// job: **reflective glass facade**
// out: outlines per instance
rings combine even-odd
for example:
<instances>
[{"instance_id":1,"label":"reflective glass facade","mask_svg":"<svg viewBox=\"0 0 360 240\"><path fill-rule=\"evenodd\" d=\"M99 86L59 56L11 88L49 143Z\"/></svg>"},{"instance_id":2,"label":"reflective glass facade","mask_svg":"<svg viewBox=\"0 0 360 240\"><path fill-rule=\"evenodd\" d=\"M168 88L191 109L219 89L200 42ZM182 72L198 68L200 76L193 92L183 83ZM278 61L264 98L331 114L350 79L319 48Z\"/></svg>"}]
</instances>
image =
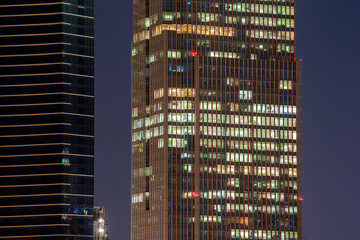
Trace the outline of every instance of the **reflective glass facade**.
<instances>
[{"instance_id":1,"label":"reflective glass facade","mask_svg":"<svg viewBox=\"0 0 360 240\"><path fill-rule=\"evenodd\" d=\"M1 0L0 5L0 239L92 239L93 207L94 146L94 91L93 0Z\"/></svg>"},{"instance_id":2,"label":"reflective glass facade","mask_svg":"<svg viewBox=\"0 0 360 240\"><path fill-rule=\"evenodd\" d=\"M173 0L133 0L132 82L132 189L131 234L132 240L151 239L177 240L256 239L302 240L301 177L301 148L300 113L301 63L295 60L295 0L245 0L241 1L191 0L187 1Z\"/></svg>"}]
</instances>

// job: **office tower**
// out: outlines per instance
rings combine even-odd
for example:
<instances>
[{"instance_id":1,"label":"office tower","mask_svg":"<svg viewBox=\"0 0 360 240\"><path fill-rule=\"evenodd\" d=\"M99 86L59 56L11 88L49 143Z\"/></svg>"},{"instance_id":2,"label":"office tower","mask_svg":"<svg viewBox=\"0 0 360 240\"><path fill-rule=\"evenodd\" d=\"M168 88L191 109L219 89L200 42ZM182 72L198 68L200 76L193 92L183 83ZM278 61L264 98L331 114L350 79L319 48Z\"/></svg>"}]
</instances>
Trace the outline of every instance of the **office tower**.
<instances>
[{"instance_id":1,"label":"office tower","mask_svg":"<svg viewBox=\"0 0 360 240\"><path fill-rule=\"evenodd\" d=\"M105 207L103 206L94 206L94 215L93 234L94 240L108 240L108 215Z\"/></svg>"},{"instance_id":2,"label":"office tower","mask_svg":"<svg viewBox=\"0 0 360 240\"><path fill-rule=\"evenodd\" d=\"M0 0L0 239L92 239L93 178L94 154L94 101L93 0Z\"/></svg>"},{"instance_id":3,"label":"office tower","mask_svg":"<svg viewBox=\"0 0 360 240\"><path fill-rule=\"evenodd\" d=\"M294 240L302 239L301 205L300 100L301 63L295 60L295 0L248 0L240 1L224 0L220 1L210 0L133 0L132 81L132 202L131 221L132 239L197 240L265 239Z\"/></svg>"}]
</instances>

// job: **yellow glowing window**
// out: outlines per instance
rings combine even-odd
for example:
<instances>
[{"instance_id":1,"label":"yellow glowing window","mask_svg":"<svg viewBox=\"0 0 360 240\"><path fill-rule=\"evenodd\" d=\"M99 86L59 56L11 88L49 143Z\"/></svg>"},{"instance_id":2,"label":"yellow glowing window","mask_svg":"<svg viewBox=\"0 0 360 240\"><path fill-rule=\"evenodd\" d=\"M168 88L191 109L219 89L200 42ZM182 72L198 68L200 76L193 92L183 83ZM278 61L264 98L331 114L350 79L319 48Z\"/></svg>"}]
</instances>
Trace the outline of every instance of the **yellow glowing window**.
<instances>
[{"instance_id":1,"label":"yellow glowing window","mask_svg":"<svg viewBox=\"0 0 360 240\"><path fill-rule=\"evenodd\" d=\"M169 88L169 96L176 97L194 97L195 95L195 89L191 88Z\"/></svg>"},{"instance_id":2,"label":"yellow glowing window","mask_svg":"<svg viewBox=\"0 0 360 240\"><path fill-rule=\"evenodd\" d=\"M144 31L134 34L133 37L133 41L136 42L141 41L147 39L149 39L149 31L147 30L148 31Z\"/></svg>"},{"instance_id":3,"label":"yellow glowing window","mask_svg":"<svg viewBox=\"0 0 360 240\"><path fill-rule=\"evenodd\" d=\"M168 30L169 31L175 31L179 34L187 33L192 34L208 35L221 36L234 36L234 31L235 31L233 27L225 27L213 26L201 25L181 24L161 24L163 25L159 25L153 30L152 35L154 36L158 35L162 33L162 31Z\"/></svg>"},{"instance_id":4,"label":"yellow glowing window","mask_svg":"<svg viewBox=\"0 0 360 240\"><path fill-rule=\"evenodd\" d=\"M288 90L292 90L292 81L280 80L279 88L281 89Z\"/></svg>"},{"instance_id":5,"label":"yellow glowing window","mask_svg":"<svg viewBox=\"0 0 360 240\"><path fill-rule=\"evenodd\" d=\"M164 89L162 88L154 90L154 99L160 98L163 97L164 93Z\"/></svg>"},{"instance_id":6,"label":"yellow glowing window","mask_svg":"<svg viewBox=\"0 0 360 240\"><path fill-rule=\"evenodd\" d=\"M295 39L295 33L292 31L277 31L265 30L261 30L255 29L257 30L251 30L250 33L248 29L246 32L246 35L251 37L252 38L269 39L288 40L294 41Z\"/></svg>"}]
</instances>

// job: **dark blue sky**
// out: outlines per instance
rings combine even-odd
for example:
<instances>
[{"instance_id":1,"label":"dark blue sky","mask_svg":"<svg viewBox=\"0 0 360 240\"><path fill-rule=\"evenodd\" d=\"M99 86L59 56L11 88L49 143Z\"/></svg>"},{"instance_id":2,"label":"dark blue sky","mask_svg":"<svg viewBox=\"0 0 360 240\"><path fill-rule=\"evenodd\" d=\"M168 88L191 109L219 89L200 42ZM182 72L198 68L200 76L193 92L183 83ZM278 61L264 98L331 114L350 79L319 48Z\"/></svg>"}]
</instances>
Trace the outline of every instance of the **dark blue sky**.
<instances>
[{"instance_id":1,"label":"dark blue sky","mask_svg":"<svg viewBox=\"0 0 360 240\"><path fill-rule=\"evenodd\" d=\"M303 188L303 224L304 236L309 240L360 240L358 229L360 222L360 193L359 188L360 158L357 150L360 149L360 102L358 97L360 89L359 59L360 51L360 2L352 0L298 0L297 5L297 57L303 59L302 101ZM130 53L132 0L95 0L96 4L96 128L96 181L95 185L96 203L106 205L109 211L110 237L114 240L130 240Z\"/></svg>"}]
</instances>

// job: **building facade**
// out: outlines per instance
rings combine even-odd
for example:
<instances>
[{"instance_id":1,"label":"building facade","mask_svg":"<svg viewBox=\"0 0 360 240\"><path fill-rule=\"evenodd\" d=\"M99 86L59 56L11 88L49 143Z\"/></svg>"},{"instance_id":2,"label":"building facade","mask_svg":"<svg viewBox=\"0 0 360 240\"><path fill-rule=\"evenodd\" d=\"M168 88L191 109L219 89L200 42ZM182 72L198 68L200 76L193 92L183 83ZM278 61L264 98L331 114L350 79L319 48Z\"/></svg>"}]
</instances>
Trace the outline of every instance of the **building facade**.
<instances>
[{"instance_id":1,"label":"building facade","mask_svg":"<svg viewBox=\"0 0 360 240\"><path fill-rule=\"evenodd\" d=\"M0 5L0 239L92 239L93 209L94 143L94 81L93 20L93 0L1 0Z\"/></svg>"},{"instance_id":2,"label":"building facade","mask_svg":"<svg viewBox=\"0 0 360 240\"><path fill-rule=\"evenodd\" d=\"M295 60L295 0L245 0L241 1L223 0L133 0L132 80L132 183L131 240L152 239L174 240L259 239L302 240L301 147L300 113L301 63Z\"/></svg>"},{"instance_id":3,"label":"building facade","mask_svg":"<svg viewBox=\"0 0 360 240\"><path fill-rule=\"evenodd\" d=\"M94 214L93 235L93 239L96 240L108 240L108 215L105 207L103 206L94 206Z\"/></svg>"}]
</instances>

